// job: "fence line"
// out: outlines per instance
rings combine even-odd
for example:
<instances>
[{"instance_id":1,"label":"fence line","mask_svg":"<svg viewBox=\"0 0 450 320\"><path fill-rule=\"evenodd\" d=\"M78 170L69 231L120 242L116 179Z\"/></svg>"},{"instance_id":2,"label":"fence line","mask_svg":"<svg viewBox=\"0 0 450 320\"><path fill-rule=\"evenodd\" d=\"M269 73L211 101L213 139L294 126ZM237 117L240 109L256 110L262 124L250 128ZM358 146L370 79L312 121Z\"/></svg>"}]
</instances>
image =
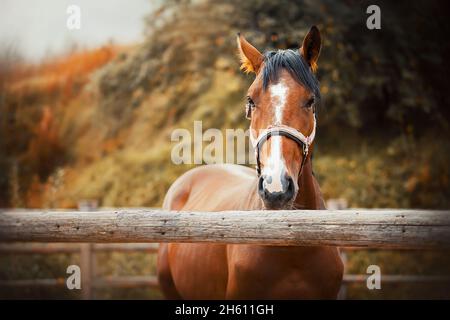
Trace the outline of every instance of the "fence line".
<instances>
[{"instance_id":1,"label":"fence line","mask_svg":"<svg viewBox=\"0 0 450 320\"><path fill-rule=\"evenodd\" d=\"M0 243L0 253L25 253L36 254L59 253L80 253L80 243ZM135 252L142 251L150 253L156 252L158 248L158 244L152 243L109 243L105 244L101 243L94 243L91 249L96 252L106 252L110 251L119 252Z\"/></svg>"},{"instance_id":2,"label":"fence line","mask_svg":"<svg viewBox=\"0 0 450 320\"><path fill-rule=\"evenodd\" d=\"M107 276L94 280L92 284L93 288L105 288L114 287L127 288L144 287L159 288L158 282L156 276L123 276L117 277ZM57 278L55 279L31 279L9 280L0 280L0 287L31 287L35 286L42 287L49 287L66 286L66 278ZM92 296L92 286L88 289L82 285L83 292L87 291L91 295L85 294L83 295L83 299L90 299Z\"/></svg>"},{"instance_id":3,"label":"fence line","mask_svg":"<svg viewBox=\"0 0 450 320\"><path fill-rule=\"evenodd\" d=\"M208 212L179 212L147 209L149 210L110 210L90 212L48 211L0 211L0 241L75 242L109 243L126 242L189 242L236 243L278 245L323 245L412 249L450 248L450 211L414 210L369 210L365 209L351 210L240 211Z\"/></svg>"},{"instance_id":4,"label":"fence line","mask_svg":"<svg viewBox=\"0 0 450 320\"><path fill-rule=\"evenodd\" d=\"M92 299L95 295L94 289L113 287L128 288L142 287L159 288L158 282L156 276L151 275L143 276L110 276L98 277L96 270L96 260L95 253L102 252L144 252L155 255L158 249L158 244L150 243L115 243L101 244L79 243L2 243L0 246L0 253L5 254L57 254L59 253L80 254L80 267L82 271L82 278L81 291L82 299ZM55 279L31 279L9 280L0 280L0 287L32 287L36 286L41 287L62 287L66 285L66 278L57 278Z\"/></svg>"},{"instance_id":5,"label":"fence line","mask_svg":"<svg viewBox=\"0 0 450 320\"><path fill-rule=\"evenodd\" d=\"M438 275L401 275L385 274L387 275L381 274L381 281L384 283L409 283L413 282L415 283L419 282L424 283L435 283L450 282L450 276ZM369 275L365 274L345 274L343 281L346 283L365 282Z\"/></svg>"},{"instance_id":6,"label":"fence line","mask_svg":"<svg viewBox=\"0 0 450 320\"><path fill-rule=\"evenodd\" d=\"M96 273L95 252L147 252L153 254L157 252L157 245L151 242L188 242L243 243L275 245L331 245L349 248L343 250L342 255L345 261L346 252L363 248L404 249L450 249L450 211L412 210L399 210L393 209L371 210L366 209L338 210L253 211L197 212L174 212L155 209L103 209L99 211L81 211L0 210L0 243L0 253L46 254L57 253L79 253L83 272L82 283L82 298L87 299L94 297L95 289L107 287L145 287L158 288L156 276L144 276L98 277ZM8 287L41 286L64 286L66 278L52 279L0 280L0 286ZM450 282L449 276L382 275L382 282L425 282L429 283ZM368 275L345 274L339 298L345 298L347 284L366 281ZM14 241L39 242L50 242L45 245L41 243L14 243Z\"/></svg>"},{"instance_id":7,"label":"fence line","mask_svg":"<svg viewBox=\"0 0 450 320\"><path fill-rule=\"evenodd\" d=\"M145 252L151 254L156 254L158 248L158 244L148 243L116 243L112 244L93 244L88 247L91 252L81 256L81 259L88 259L80 264L92 266L87 271L83 269L83 277L87 275L89 281L84 281L82 288L82 299L92 299L95 295L95 289L106 288L132 288L141 287L157 289L159 288L158 282L156 276L152 275L126 276L104 276L100 277L96 274L95 265L95 253L102 252ZM80 253L85 244L77 243L8 243L6 244L0 244L0 253L13 254L47 254L70 253ZM382 283L450 283L450 276L440 275L402 275L382 274ZM0 280L0 287L61 287L66 286L66 278L58 278L54 279L32 279L10 280ZM340 299L345 299L347 289L347 285L354 283L364 283L367 279L369 275L365 274L345 274L339 296ZM361 248L350 247L348 248L340 248L344 264L346 261L346 254L350 251L361 250Z\"/></svg>"}]
</instances>

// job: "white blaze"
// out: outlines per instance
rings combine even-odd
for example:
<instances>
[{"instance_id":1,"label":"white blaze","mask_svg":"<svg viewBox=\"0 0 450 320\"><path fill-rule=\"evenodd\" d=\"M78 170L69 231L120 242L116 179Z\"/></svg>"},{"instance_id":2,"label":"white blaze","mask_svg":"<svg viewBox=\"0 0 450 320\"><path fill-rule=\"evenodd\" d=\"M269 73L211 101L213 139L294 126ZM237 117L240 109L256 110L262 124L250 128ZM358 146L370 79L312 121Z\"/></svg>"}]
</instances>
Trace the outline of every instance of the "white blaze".
<instances>
[{"instance_id":1,"label":"white blaze","mask_svg":"<svg viewBox=\"0 0 450 320\"><path fill-rule=\"evenodd\" d=\"M282 176L286 173L285 164L282 154L282 143L281 136L273 136L269 139L270 143L270 154L263 170L263 175L268 176L264 181L264 185L267 191L272 192L270 193L283 191L282 182ZM273 125L282 125L283 113L287 98L288 87L281 81L279 83L270 86L270 91L271 99L274 110L274 116Z\"/></svg>"},{"instance_id":2,"label":"white blaze","mask_svg":"<svg viewBox=\"0 0 450 320\"><path fill-rule=\"evenodd\" d=\"M278 125L282 124L283 111L286 103L287 93L288 88L285 85L281 80L280 82L275 85L272 85L269 90L270 90L271 100L274 108L275 118L274 125Z\"/></svg>"}]
</instances>

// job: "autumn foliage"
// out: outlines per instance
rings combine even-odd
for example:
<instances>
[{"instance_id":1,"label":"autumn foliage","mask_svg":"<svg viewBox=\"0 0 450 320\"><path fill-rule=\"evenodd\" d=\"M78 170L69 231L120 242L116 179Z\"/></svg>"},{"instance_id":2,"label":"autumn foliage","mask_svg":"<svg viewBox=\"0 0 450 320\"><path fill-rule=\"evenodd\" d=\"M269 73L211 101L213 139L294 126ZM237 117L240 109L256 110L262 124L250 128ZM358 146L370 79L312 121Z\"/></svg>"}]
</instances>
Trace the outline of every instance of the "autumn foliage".
<instances>
[{"instance_id":1,"label":"autumn foliage","mask_svg":"<svg viewBox=\"0 0 450 320\"><path fill-rule=\"evenodd\" d=\"M24 157L24 164L30 168L32 172L36 173L43 180L50 175L56 166L64 161L65 154L65 150L59 139L57 129L51 108L47 107L44 107L41 119L34 131L34 135L29 144L28 149Z\"/></svg>"},{"instance_id":2,"label":"autumn foliage","mask_svg":"<svg viewBox=\"0 0 450 320\"><path fill-rule=\"evenodd\" d=\"M26 65L18 66L11 75L11 82L8 86L10 91L15 94L25 94L34 92L46 96L52 96L59 93L63 98L69 98L76 94L89 79L89 74L111 60L117 52L117 48L110 46L105 46L91 51L76 52L52 61L45 62L40 65Z\"/></svg>"},{"instance_id":3,"label":"autumn foliage","mask_svg":"<svg viewBox=\"0 0 450 320\"><path fill-rule=\"evenodd\" d=\"M37 65L20 63L0 70L1 81L0 86L0 111L3 117L0 122L0 152L2 156L0 160L0 171L9 173L15 165L18 178L13 180L21 186L11 186L7 173L0 178L0 206L11 205L12 190L22 190L22 197L35 200L21 202L35 206L41 204L40 195L48 178L58 166L62 165L67 159L67 145L61 139L60 126L62 110L67 109L69 104L76 100L94 72L114 58L118 51L118 47L110 45L92 50L77 51L54 59L49 59Z\"/></svg>"}]
</instances>

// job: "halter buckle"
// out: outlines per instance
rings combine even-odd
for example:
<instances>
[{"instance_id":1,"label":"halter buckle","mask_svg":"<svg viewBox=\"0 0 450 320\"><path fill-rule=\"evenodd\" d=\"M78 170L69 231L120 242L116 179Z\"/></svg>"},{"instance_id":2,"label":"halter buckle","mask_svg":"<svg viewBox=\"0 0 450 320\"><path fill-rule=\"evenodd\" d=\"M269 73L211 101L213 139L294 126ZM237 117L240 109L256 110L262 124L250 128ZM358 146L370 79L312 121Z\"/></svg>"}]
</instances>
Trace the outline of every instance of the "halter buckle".
<instances>
[{"instance_id":1,"label":"halter buckle","mask_svg":"<svg viewBox=\"0 0 450 320\"><path fill-rule=\"evenodd\" d=\"M303 145L303 150L304 156L305 158L308 154L309 150L309 145L310 144L306 143Z\"/></svg>"}]
</instances>

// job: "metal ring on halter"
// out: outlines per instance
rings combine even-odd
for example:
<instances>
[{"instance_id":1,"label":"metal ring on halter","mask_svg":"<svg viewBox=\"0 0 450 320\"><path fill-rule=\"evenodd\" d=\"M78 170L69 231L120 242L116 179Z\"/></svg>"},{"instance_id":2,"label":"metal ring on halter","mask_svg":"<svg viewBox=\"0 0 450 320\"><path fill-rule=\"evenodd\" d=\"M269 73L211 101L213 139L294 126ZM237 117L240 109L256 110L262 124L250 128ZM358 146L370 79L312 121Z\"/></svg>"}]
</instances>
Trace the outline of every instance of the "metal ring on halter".
<instances>
[{"instance_id":1,"label":"metal ring on halter","mask_svg":"<svg viewBox=\"0 0 450 320\"><path fill-rule=\"evenodd\" d=\"M275 136L284 136L296 142L302 149L303 153L303 157L300 169L300 174L302 173L303 167L309 152L309 148L313 141L315 136L316 126L316 118L314 114L314 122L313 129L310 135L306 137L299 131L294 128L282 125L277 125L271 126L267 129L253 142L255 150L256 160L256 168L258 177L261 175L260 150L262 146L270 137Z\"/></svg>"}]
</instances>

